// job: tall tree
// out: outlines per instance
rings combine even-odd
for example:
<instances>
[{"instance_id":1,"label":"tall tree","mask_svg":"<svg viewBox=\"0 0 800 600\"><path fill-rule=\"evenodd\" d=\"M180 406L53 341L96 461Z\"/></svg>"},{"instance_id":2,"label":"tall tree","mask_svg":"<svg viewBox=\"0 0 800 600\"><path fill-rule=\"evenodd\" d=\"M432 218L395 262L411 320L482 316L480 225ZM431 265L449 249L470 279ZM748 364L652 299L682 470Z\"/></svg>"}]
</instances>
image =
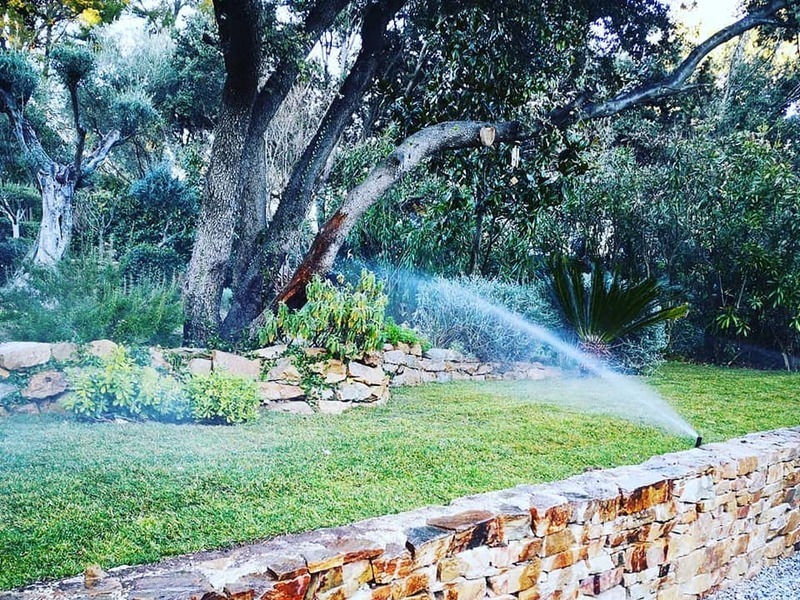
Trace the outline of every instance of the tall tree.
<instances>
[{"instance_id":1,"label":"tall tree","mask_svg":"<svg viewBox=\"0 0 800 600\"><path fill-rule=\"evenodd\" d=\"M65 160L46 150L32 122L28 117L29 104L38 80L37 73L22 54L11 51L0 51L0 110L5 114L18 146L41 193L42 203L42 218L39 232L32 256L34 264L52 266L59 262L69 248L73 231L73 206L75 190L86 182L109 155L113 149L131 139L141 125L153 116L152 108L144 97L125 93L106 98L108 113L113 115L114 125L103 131L91 128L85 119L80 98L83 87L88 84L94 70L94 58L89 50L80 46L63 46L53 50L54 67L69 95L68 105L73 129L73 143L69 157Z\"/></svg>"}]
</instances>

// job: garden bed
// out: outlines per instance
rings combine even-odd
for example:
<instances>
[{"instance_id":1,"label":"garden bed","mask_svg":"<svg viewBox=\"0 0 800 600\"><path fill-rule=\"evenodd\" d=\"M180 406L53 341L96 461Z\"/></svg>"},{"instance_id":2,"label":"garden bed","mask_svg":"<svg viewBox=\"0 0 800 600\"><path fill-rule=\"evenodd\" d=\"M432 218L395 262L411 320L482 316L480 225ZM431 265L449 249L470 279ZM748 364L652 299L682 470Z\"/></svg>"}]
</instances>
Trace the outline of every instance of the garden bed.
<instances>
[{"instance_id":1,"label":"garden bed","mask_svg":"<svg viewBox=\"0 0 800 600\"><path fill-rule=\"evenodd\" d=\"M166 556L208 548L223 547L284 533L312 529L446 501L466 494L561 478L592 468L637 463L652 455L687 448L693 442L659 431L553 404L565 390L554 382L460 383L399 390L387 406L335 416L267 414L254 424L234 427L117 423L89 424L53 415L31 416L19 415L0 421L0 516L0 590L42 579L74 575L93 562L105 567L154 561ZM800 393L797 376L671 364L652 380L708 441L727 439L748 432L800 424Z\"/></svg>"}]
</instances>

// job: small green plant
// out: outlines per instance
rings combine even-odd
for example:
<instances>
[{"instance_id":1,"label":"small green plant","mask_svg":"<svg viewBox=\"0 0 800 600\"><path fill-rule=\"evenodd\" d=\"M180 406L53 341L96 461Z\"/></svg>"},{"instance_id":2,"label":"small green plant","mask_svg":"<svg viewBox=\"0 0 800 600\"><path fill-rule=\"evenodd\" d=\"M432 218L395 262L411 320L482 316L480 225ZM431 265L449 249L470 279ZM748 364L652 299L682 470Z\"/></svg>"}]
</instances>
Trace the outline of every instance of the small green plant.
<instances>
[{"instance_id":1,"label":"small green plant","mask_svg":"<svg viewBox=\"0 0 800 600\"><path fill-rule=\"evenodd\" d=\"M219 371L215 371L208 375L193 375L186 385L187 392L191 403L191 410L194 420L209 422L224 422L230 424L241 423L257 419L259 414L258 409L260 402L256 383L251 380Z\"/></svg>"},{"instance_id":2,"label":"small green plant","mask_svg":"<svg viewBox=\"0 0 800 600\"><path fill-rule=\"evenodd\" d=\"M385 311L388 299L383 290L383 283L378 281L373 273L363 270L356 286L348 285L335 286L331 281L316 277L306 287L307 302L300 310L292 312L284 303L280 305L276 314L269 317L259 334L259 344L264 345L273 343L279 340L289 344L295 344L325 348L331 355L340 358L354 358L379 348L383 340Z\"/></svg>"},{"instance_id":3,"label":"small green plant","mask_svg":"<svg viewBox=\"0 0 800 600\"><path fill-rule=\"evenodd\" d=\"M126 348L120 347L108 358L97 364L67 369L67 373L73 392L62 400L62 406L79 415L93 419L120 417L134 419L187 420L189 406L180 382L172 377L160 373L152 367L138 365Z\"/></svg>"},{"instance_id":4,"label":"small green plant","mask_svg":"<svg viewBox=\"0 0 800 600\"><path fill-rule=\"evenodd\" d=\"M410 345L418 344L426 350L431 346L430 342L423 336L414 330L403 324L397 324L391 316L386 318L384 323L383 338L384 343L395 345L399 343L404 343Z\"/></svg>"}]
</instances>

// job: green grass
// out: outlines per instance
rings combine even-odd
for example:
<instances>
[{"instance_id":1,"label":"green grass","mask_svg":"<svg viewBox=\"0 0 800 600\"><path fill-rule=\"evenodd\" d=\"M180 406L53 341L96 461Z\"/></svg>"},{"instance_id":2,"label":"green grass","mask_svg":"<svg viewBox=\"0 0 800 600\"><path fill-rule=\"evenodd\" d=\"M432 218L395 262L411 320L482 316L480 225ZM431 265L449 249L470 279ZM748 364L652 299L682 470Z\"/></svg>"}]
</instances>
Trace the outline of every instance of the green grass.
<instances>
[{"instance_id":1,"label":"green grass","mask_svg":"<svg viewBox=\"0 0 800 600\"><path fill-rule=\"evenodd\" d=\"M558 406L560 399L581 395L573 383L456 384L401 390L386 407L352 411L341 416L265 414L257 423L230 428L188 425L88 423L52 416L35 418L20 416L0 420L0 590L38 580L73 575L93 563L110 566L155 561L161 557L325 526L450 500L465 494L560 478L594 467L640 462L650 455L687 448L693 441L602 415L585 415L576 405ZM651 382L712 442L754 431L800 424L800 380L798 376L669 364Z\"/></svg>"}]
</instances>

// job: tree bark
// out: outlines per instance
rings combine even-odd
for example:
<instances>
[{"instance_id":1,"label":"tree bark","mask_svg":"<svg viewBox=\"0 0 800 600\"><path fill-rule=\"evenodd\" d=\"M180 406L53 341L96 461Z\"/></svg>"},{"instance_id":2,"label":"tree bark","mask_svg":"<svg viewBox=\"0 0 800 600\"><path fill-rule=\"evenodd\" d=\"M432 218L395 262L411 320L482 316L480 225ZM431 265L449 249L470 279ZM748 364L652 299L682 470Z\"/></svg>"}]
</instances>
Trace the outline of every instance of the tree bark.
<instances>
[{"instance_id":1,"label":"tree bark","mask_svg":"<svg viewBox=\"0 0 800 600\"><path fill-rule=\"evenodd\" d=\"M235 238L238 234L244 248L252 245L258 228L241 228L241 215L254 213L257 200L248 194L247 182L260 172L263 178L263 161L259 163L266 129L299 74L300 65L323 30L331 26L336 16L347 4L349 0L318 0L310 12L304 24L298 51L278 64L262 88L258 89L258 80L264 58L261 43L260 9L258 1L236 2L229 0L216 0L214 4L226 68L226 80L222 110L218 120L203 200L184 292L185 315L184 342L203 343L220 331L220 301Z\"/></svg>"},{"instance_id":2,"label":"tree bark","mask_svg":"<svg viewBox=\"0 0 800 600\"><path fill-rule=\"evenodd\" d=\"M39 231L33 252L33 261L36 265L52 267L58 264L68 249L72 238L73 216L73 203L76 184L76 178L71 166L59 166L54 163L48 171L39 171L37 178L42 196L42 217Z\"/></svg>"},{"instance_id":3,"label":"tree bark","mask_svg":"<svg viewBox=\"0 0 800 600\"><path fill-rule=\"evenodd\" d=\"M474 147L480 144L480 129L487 124L467 121L444 123L425 128L409 137L372 171L365 181L350 192L342 206L321 229L306 256L289 283L276 298L272 308L282 302L293 308L298 308L306 302L305 287L314 275L327 273L331 268L341 246L357 221L402 175L436 152ZM790 0L775 0L766 6L747 15L738 21L714 34L695 48L673 71L664 78L618 95L606 101L590 102L587 95L581 95L569 105L551 112L544 121L559 128L565 128L582 119L608 117L633 107L680 93L691 75L712 50L758 25L775 25L774 15L789 5ZM531 141L545 125L538 123L524 131L517 122L492 124L497 129L496 143L522 139ZM250 327L253 334L264 322L263 311Z\"/></svg>"},{"instance_id":4,"label":"tree bark","mask_svg":"<svg viewBox=\"0 0 800 600\"><path fill-rule=\"evenodd\" d=\"M297 232L308 214L317 183L341 135L372 83L388 47L386 28L389 22L404 4L406 0L385 0L367 6L361 31L362 46L356 62L343 83L338 94L326 112L315 135L294 168L277 210L266 232L266 238L259 253L252 255L246 269L235 274L238 286L234 288L233 304L222 326L223 336L230 337L243 330L262 310L265 302L264 283L274 281L292 246L296 244Z\"/></svg>"}]
</instances>

